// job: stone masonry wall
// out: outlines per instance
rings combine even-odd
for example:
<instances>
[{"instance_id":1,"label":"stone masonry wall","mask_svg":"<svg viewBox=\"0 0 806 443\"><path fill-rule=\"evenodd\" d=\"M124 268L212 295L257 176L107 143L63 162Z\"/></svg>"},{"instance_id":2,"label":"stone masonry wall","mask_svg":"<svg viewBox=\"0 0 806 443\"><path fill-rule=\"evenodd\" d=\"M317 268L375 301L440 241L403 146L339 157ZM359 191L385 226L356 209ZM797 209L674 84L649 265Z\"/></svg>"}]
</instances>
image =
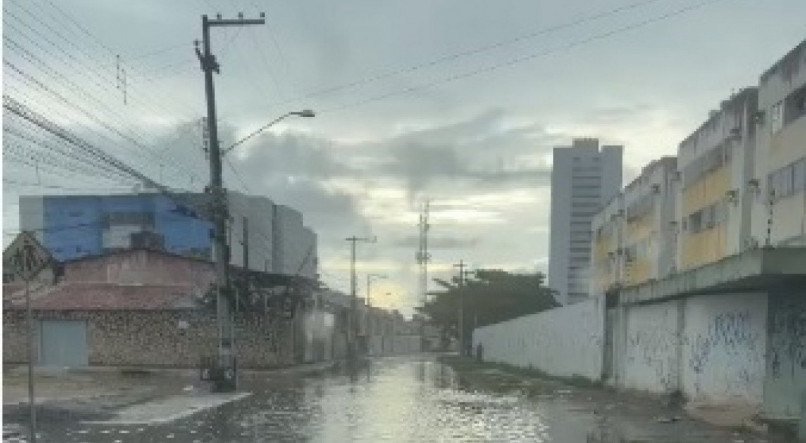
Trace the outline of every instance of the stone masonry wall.
<instances>
[{"instance_id":1,"label":"stone masonry wall","mask_svg":"<svg viewBox=\"0 0 806 443\"><path fill-rule=\"evenodd\" d=\"M36 319L71 320L87 320L87 341L90 365L129 366L198 367L202 355L215 355L217 329L213 313L195 310L163 311L44 311L35 313ZM240 368L265 368L293 364L291 328L283 321L270 322L265 316L250 315L238 319L236 326L236 353ZM3 363L23 363L27 361L24 311L5 311L4 315L3 338Z\"/></svg>"}]
</instances>

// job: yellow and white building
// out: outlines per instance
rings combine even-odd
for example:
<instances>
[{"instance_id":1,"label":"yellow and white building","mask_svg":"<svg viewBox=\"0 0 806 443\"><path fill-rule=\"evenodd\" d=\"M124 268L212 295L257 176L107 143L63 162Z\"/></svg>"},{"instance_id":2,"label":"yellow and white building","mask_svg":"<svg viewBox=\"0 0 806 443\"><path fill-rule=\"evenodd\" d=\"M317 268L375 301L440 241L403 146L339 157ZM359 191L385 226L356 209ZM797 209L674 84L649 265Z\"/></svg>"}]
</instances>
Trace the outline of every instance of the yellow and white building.
<instances>
[{"instance_id":1,"label":"yellow and white building","mask_svg":"<svg viewBox=\"0 0 806 443\"><path fill-rule=\"evenodd\" d=\"M678 176L675 157L664 157L646 166L638 177L625 187L624 191L608 203L592 220L592 239L591 258L592 274L590 292L594 295L602 295L613 289L637 285L648 281L662 278L675 271L677 226L675 222L676 201Z\"/></svg>"},{"instance_id":2,"label":"yellow and white building","mask_svg":"<svg viewBox=\"0 0 806 443\"><path fill-rule=\"evenodd\" d=\"M594 216L591 222L592 233L590 296L602 296L609 291L618 287L621 283L621 258L623 215L623 196L620 192L608 202L601 211Z\"/></svg>"},{"instance_id":3,"label":"yellow and white building","mask_svg":"<svg viewBox=\"0 0 806 443\"><path fill-rule=\"evenodd\" d=\"M752 234L754 243L763 246L767 245L775 247L806 246L806 39L763 74L760 79L758 92L757 139L754 174L750 182L750 189L755 191L755 201L752 220Z\"/></svg>"},{"instance_id":4,"label":"yellow and white building","mask_svg":"<svg viewBox=\"0 0 806 443\"><path fill-rule=\"evenodd\" d=\"M659 279L675 271L676 231L675 218L677 186L677 158L669 156L652 162L644 168L639 176L625 188L623 195L624 205L623 246L623 286L633 286L651 280Z\"/></svg>"},{"instance_id":5,"label":"yellow and white building","mask_svg":"<svg viewBox=\"0 0 806 443\"><path fill-rule=\"evenodd\" d=\"M591 295L602 295L615 288L634 286L713 263L756 247L806 247L806 39L759 77L759 86L745 88L721 102L719 109L711 112L707 120L679 144L676 157L665 157L648 164L638 177L594 216L591 226Z\"/></svg>"},{"instance_id":6,"label":"yellow and white building","mask_svg":"<svg viewBox=\"0 0 806 443\"><path fill-rule=\"evenodd\" d=\"M722 102L719 111L712 111L710 117L693 133L680 143L678 150L678 169L680 173L680 195L677 213L680 227L677 244L677 271L683 271L721 260L725 257L738 254L750 244L750 219L753 196L747 189L747 184L752 176L755 156L755 122L757 107L757 88L746 88Z\"/></svg>"}]
</instances>

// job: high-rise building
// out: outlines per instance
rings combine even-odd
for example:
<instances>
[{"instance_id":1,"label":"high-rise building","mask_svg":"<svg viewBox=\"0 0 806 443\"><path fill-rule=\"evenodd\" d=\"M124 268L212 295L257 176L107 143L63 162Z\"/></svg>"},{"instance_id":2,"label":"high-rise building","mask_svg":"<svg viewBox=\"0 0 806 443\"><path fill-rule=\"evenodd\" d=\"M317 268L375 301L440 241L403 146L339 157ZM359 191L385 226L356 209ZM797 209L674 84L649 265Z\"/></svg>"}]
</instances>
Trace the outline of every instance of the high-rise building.
<instances>
[{"instance_id":1,"label":"high-rise building","mask_svg":"<svg viewBox=\"0 0 806 443\"><path fill-rule=\"evenodd\" d=\"M549 286L557 292L557 301L564 305L581 301L588 297L591 256L591 222L593 217L604 205L619 193L622 182L622 146L600 146L597 138L574 139L571 147L555 147L553 153L553 164L551 184L551 209L549 275Z\"/></svg>"}]
</instances>

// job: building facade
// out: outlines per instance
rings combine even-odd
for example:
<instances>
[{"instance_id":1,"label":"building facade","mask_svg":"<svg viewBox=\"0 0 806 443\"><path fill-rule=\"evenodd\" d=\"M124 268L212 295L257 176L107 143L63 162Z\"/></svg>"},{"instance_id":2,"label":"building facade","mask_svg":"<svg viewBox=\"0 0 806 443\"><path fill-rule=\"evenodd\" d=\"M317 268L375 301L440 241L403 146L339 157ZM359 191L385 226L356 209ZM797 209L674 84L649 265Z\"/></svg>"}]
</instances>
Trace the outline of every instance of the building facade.
<instances>
[{"instance_id":1,"label":"building facade","mask_svg":"<svg viewBox=\"0 0 806 443\"><path fill-rule=\"evenodd\" d=\"M573 140L572 147L554 147L551 186L550 255L549 260L549 286L556 291L558 302L565 305L583 300L588 296L591 259L591 221L596 213L619 192L622 181L622 146L599 146L598 139L583 138Z\"/></svg>"},{"instance_id":2,"label":"building facade","mask_svg":"<svg viewBox=\"0 0 806 443\"><path fill-rule=\"evenodd\" d=\"M620 284L622 272L621 258L623 242L622 238L623 234L624 206L622 194L618 194L613 198L592 218L591 229L592 234L590 296L602 296L607 292Z\"/></svg>"},{"instance_id":3,"label":"building facade","mask_svg":"<svg viewBox=\"0 0 806 443\"><path fill-rule=\"evenodd\" d=\"M758 94L757 143L755 159L755 171L751 186L755 200L752 231L754 242L760 245L781 246L806 246L806 117L806 41L803 41L760 77Z\"/></svg>"},{"instance_id":4,"label":"building facade","mask_svg":"<svg viewBox=\"0 0 806 443\"><path fill-rule=\"evenodd\" d=\"M636 179L624 188L624 220L622 252L620 258L622 281L622 286L631 286L655 279L663 278L676 270L676 244L677 226L675 220L677 185L677 162L675 157L664 157L647 165Z\"/></svg>"},{"instance_id":5,"label":"building facade","mask_svg":"<svg viewBox=\"0 0 806 443\"><path fill-rule=\"evenodd\" d=\"M751 246L750 229L750 218L754 197L747 185L754 171L755 147L755 117L757 109L757 89L752 87L743 90L722 102L719 111L712 111L710 117L693 133L680 143L678 150L678 169L681 173L680 196L677 213L680 223L677 264L679 270L688 270L737 254Z\"/></svg>"},{"instance_id":6,"label":"building facade","mask_svg":"<svg viewBox=\"0 0 806 443\"><path fill-rule=\"evenodd\" d=\"M134 248L149 248L183 256L211 260L213 256L212 224L205 212L206 194L179 194L169 197L155 192L119 195L84 195L20 196L20 230L33 231L38 239L60 262ZM303 225L302 214L291 208L275 204L267 198L230 192L227 197L230 219L229 228L230 264L254 270L315 278L317 273L317 250L316 233Z\"/></svg>"}]
</instances>

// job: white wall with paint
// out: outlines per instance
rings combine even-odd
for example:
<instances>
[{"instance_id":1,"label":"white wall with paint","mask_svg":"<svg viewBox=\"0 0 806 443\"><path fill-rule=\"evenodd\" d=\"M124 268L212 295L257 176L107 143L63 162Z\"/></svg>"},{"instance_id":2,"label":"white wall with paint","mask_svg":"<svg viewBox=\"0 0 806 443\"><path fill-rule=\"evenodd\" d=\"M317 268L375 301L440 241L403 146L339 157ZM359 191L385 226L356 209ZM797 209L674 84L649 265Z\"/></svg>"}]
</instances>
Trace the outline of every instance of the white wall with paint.
<instances>
[{"instance_id":1,"label":"white wall with paint","mask_svg":"<svg viewBox=\"0 0 806 443\"><path fill-rule=\"evenodd\" d=\"M684 332L682 338L682 390L690 400L709 403L733 403L740 402L757 405L761 403L765 373L766 334L767 326L767 295L763 293L742 293L734 294L702 295L686 299Z\"/></svg>"},{"instance_id":2,"label":"white wall with paint","mask_svg":"<svg viewBox=\"0 0 806 443\"><path fill-rule=\"evenodd\" d=\"M581 376L591 380L600 380L602 375L604 336L604 323L605 307L603 298L593 298L583 302L517 318L504 322L475 329L473 335L473 343L474 351L479 343L483 346L483 356L485 361L505 363L521 367L531 367L556 376Z\"/></svg>"},{"instance_id":3,"label":"white wall with paint","mask_svg":"<svg viewBox=\"0 0 806 443\"><path fill-rule=\"evenodd\" d=\"M668 393L677 390L678 382L678 353L679 301L668 301L656 304L632 306L626 309L626 314L623 318L626 323L626 345L623 350L624 354L615 358L622 360L621 369L623 373L620 378L622 387L657 393Z\"/></svg>"},{"instance_id":4,"label":"white wall with paint","mask_svg":"<svg viewBox=\"0 0 806 443\"><path fill-rule=\"evenodd\" d=\"M775 419L796 419L801 412L801 396L806 390L806 288L792 288L788 290L778 290L771 293L768 308L767 364L764 390L763 415Z\"/></svg>"}]
</instances>

